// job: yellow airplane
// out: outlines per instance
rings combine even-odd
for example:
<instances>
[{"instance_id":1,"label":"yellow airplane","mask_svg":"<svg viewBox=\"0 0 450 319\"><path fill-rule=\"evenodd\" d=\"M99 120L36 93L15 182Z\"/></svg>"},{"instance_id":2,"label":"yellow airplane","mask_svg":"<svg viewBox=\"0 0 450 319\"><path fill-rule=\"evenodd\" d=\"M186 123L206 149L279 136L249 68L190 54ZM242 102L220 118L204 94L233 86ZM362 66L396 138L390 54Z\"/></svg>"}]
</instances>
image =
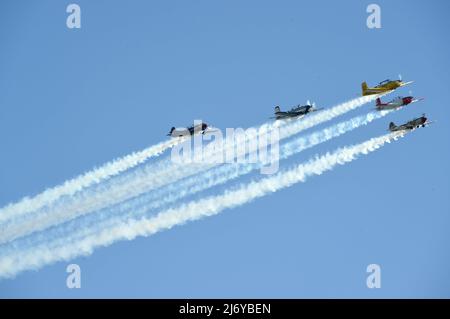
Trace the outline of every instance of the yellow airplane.
<instances>
[{"instance_id":1,"label":"yellow airplane","mask_svg":"<svg viewBox=\"0 0 450 319\"><path fill-rule=\"evenodd\" d=\"M364 96L369 95L378 94L394 90L400 87L413 83L413 81L407 82L403 82L401 79L397 80L389 80L389 79L379 83L377 86L373 87L368 87L367 83L365 82L362 83L362 95Z\"/></svg>"}]
</instances>

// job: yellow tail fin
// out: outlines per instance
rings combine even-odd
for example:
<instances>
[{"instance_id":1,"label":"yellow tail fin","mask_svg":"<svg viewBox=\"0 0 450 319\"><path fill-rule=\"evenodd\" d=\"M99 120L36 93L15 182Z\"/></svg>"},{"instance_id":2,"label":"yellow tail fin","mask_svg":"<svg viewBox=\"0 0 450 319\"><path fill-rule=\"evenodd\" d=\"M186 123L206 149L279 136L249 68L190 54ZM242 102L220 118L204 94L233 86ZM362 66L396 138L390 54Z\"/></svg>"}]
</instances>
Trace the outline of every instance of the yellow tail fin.
<instances>
[{"instance_id":1,"label":"yellow tail fin","mask_svg":"<svg viewBox=\"0 0 450 319\"><path fill-rule=\"evenodd\" d=\"M362 94L363 96L366 95L366 92L368 88L368 86L366 82L363 82L362 85Z\"/></svg>"}]
</instances>

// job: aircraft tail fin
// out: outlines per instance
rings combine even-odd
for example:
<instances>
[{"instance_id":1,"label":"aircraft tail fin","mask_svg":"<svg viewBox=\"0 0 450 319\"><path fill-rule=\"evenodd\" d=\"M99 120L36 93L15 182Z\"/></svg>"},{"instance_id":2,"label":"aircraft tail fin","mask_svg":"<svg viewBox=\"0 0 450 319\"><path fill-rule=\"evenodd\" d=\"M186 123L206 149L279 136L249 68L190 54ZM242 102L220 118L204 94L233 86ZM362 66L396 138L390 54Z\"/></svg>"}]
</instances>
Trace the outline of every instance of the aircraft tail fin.
<instances>
[{"instance_id":1,"label":"aircraft tail fin","mask_svg":"<svg viewBox=\"0 0 450 319\"><path fill-rule=\"evenodd\" d=\"M362 95L366 95L366 92L368 88L368 86L366 82L363 82L362 85Z\"/></svg>"},{"instance_id":2,"label":"aircraft tail fin","mask_svg":"<svg viewBox=\"0 0 450 319\"><path fill-rule=\"evenodd\" d=\"M390 122L389 126L389 130L391 130L391 131L395 129L396 127L395 123L394 122Z\"/></svg>"},{"instance_id":3,"label":"aircraft tail fin","mask_svg":"<svg viewBox=\"0 0 450 319\"><path fill-rule=\"evenodd\" d=\"M376 101L376 106L380 106L382 103L380 98L377 98Z\"/></svg>"},{"instance_id":4,"label":"aircraft tail fin","mask_svg":"<svg viewBox=\"0 0 450 319\"><path fill-rule=\"evenodd\" d=\"M169 136L170 136L175 129L175 127L172 127L168 134L166 135Z\"/></svg>"},{"instance_id":5,"label":"aircraft tail fin","mask_svg":"<svg viewBox=\"0 0 450 319\"><path fill-rule=\"evenodd\" d=\"M275 113L277 113L281 111L279 106L276 106L274 110L275 110Z\"/></svg>"}]
</instances>

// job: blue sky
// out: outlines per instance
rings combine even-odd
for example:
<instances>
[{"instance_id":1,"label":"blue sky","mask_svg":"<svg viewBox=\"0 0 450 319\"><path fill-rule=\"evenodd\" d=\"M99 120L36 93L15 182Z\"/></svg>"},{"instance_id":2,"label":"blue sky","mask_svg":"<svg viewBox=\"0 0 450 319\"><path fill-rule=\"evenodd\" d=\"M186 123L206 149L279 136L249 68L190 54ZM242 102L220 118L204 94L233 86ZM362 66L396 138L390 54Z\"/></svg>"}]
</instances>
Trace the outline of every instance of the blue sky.
<instances>
[{"instance_id":1,"label":"blue sky","mask_svg":"<svg viewBox=\"0 0 450 319\"><path fill-rule=\"evenodd\" d=\"M311 100L326 108L359 95L361 81L371 84L402 74L404 80L417 81L397 94L423 96L426 100L281 163L281 169L302 161L312 155L383 134L390 120L400 123L425 113L436 123L357 161L246 205L148 237L120 243L98 250L91 256L73 260L82 268L82 289L67 289L64 262L20 274L15 278L0 281L0 297L370 297L450 297L450 254L448 249L450 218L450 159L448 93L449 80L448 1L375 1L381 8L382 29L366 28L366 8L370 1L133 1L80 1L82 26L78 31L66 28L66 7L71 1L5 1L0 4L0 207L53 186L105 162L162 141L171 126L187 125L193 119L202 119L218 127L248 127L266 121L277 103L285 107ZM366 266L372 263L380 264L382 271L382 289L366 288ZM366 113L374 105L367 105L345 117Z\"/></svg>"}]
</instances>

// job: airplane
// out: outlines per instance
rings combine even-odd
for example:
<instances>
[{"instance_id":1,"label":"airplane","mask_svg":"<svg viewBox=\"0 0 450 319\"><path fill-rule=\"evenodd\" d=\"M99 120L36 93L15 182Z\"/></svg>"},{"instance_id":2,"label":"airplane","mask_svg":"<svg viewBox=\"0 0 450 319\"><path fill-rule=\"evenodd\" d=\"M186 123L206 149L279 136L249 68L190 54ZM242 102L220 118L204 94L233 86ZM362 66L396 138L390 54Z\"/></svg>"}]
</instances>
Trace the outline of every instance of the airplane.
<instances>
[{"instance_id":1,"label":"airplane","mask_svg":"<svg viewBox=\"0 0 450 319\"><path fill-rule=\"evenodd\" d=\"M381 82L376 86L374 87L369 87L366 82L362 82L362 96L377 94L383 93L394 90L400 87L413 83L413 81L405 82L401 81L401 75L399 80L390 80L388 79Z\"/></svg>"},{"instance_id":2,"label":"airplane","mask_svg":"<svg viewBox=\"0 0 450 319\"><path fill-rule=\"evenodd\" d=\"M302 105L298 105L292 108L291 110L287 111L281 111L280 107L276 106L274 110L275 117L274 117L276 120L289 118L298 117L302 117L309 113L317 111L324 109L322 108L316 109L314 103L310 105L309 100L306 105L300 106Z\"/></svg>"},{"instance_id":3,"label":"airplane","mask_svg":"<svg viewBox=\"0 0 450 319\"><path fill-rule=\"evenodd\" d=\"M404 97L399 96L387 103L383 103L380 98L376 98L376 109L380 111L383 110L389 110L398 108L413 103L423 100L425 98L420 98L416 99L412 96L408 96Z\"/></svg>"},{"instance_id":4,"label":"airplane","mask_svg":"<svg viewBox=\"0 0 450 319\"><path fill-rule=\"evenodd\" d=\"M421 127L425 127L433 122L429 122L424 113L421 117L411 120L404 124L398 126L393 123L395 122L391 122L389 125L389 130L392 132L400 131L411 130Z\"/></svg>"},{"instance_id":5,"label":"airplane","mask_svg":"<svg viewBox=\"0 0 450 319\"><path fill-rule=\"evenodd\" d=\"M206 131L209 127L207 123L202 123L201 123L191 126L187 128L180 128L178 129L174 127L173 126L167 135L167 136L176 137L180 137L188 135L192 135L200 133L204 135Z\"/></svg>"}]
</instances>

